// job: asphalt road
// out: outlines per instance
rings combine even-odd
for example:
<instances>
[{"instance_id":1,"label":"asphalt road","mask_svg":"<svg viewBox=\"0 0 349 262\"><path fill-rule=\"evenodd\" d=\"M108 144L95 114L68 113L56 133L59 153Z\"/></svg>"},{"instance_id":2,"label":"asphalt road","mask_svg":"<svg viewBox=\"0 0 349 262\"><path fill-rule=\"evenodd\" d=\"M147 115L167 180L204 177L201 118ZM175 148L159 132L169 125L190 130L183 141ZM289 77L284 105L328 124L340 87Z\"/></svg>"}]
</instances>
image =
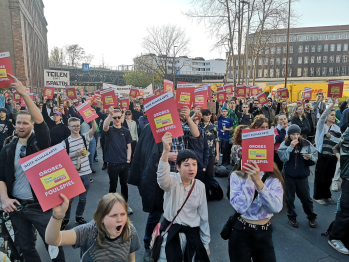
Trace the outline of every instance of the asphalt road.
<instances>
[{"instance_id":1,"label":"asphalt road","mask_svg":"<svg viewBox=\"0 0 349 262\"><path fill-rule=\"evenodd\" d=\"M310 228L300 202L296 199L296 205L298 216L299 228L293 228L287 222L286 209L282 210L279 214L275 215L272 220L274 232L273 233L273 239L277 260L279 262L314 262L319 261L324 262L345 261L349 261L349 256L341 254L328 245L327 238L321 235L328 227L335 217L336 205L330 205L324 206L314 203L314 207L315 211L318 215L318 227L315 229ZM224 241L219 234L228 217L233 214L233 209L226 197L220 201L208 202L211 237L210 249L211 251L210 260L214 262L229 262L228 249L228 241ZM94 168L98 172L91 176L94 180L88 192L86 209L84 215L87 221L92 220L93 214L97 206L99 199L108 192L109 179L106 170L102 171L101 152L99 148L99 162L94 162ZM141 198L136 187L129 185L129 203L135 213L129 217L136 228L140 238L142 248L136 252L136 261L141 262L144 254L143 239L147 217L147 213L142 212ZM71 262L79 261L80 250L70 247L63 247L67 262ZM40 237L38 237L37 248L41 257L43 262L51 261ZM74 222L74 213L76 209L77 199L75 199L73 203L71 222L66 229L70 229L77 225ZM225 196L228 183L227 178L216 178L223 190ZM313 180L314 176L310 176L309 179L311 191L313 191ZM334 193L333 198L338 199L340 193ZM120 186L118 186L118 191L120 194Z\"/></svg>"}]
</instances>

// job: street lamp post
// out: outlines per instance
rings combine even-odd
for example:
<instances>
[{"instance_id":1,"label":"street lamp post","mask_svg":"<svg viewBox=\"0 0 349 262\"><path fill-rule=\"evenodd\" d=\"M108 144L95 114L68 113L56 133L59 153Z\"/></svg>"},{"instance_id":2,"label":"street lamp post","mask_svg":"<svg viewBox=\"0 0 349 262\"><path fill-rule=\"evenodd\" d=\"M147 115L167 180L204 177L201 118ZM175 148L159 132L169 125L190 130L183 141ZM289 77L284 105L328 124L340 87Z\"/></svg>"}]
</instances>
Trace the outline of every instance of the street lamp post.
<instances>
[{"instance_id":1,"label":"street lamp post","mask_svg":"<svg viewBox=\"0 0 349 262\"><path fill-rule=\"evenodd\" d=\"M175 78L176 74L175 59L175 55L176 57L175 52L175 48L179 46L173 46L174 51L173 56L173 61L172 65L173 71L173 86L175 89Z\"/></svg>"},{"instance_id":2,"label":"street lamp post","mask_svg":"<svg viewBox=\"0 0 349 262\"><path fill-rule=\"evenodd\" d=\"M248 22L246 35L245 44L245 58L244 71L245 81L245 85L247 85L248 79L248 75L247 71L248 67L247 68L248 62L248 38L250 26L250 2L246 1L239 1L243 4L247 4L248 6Z\"/></svg>"}]
</instances>

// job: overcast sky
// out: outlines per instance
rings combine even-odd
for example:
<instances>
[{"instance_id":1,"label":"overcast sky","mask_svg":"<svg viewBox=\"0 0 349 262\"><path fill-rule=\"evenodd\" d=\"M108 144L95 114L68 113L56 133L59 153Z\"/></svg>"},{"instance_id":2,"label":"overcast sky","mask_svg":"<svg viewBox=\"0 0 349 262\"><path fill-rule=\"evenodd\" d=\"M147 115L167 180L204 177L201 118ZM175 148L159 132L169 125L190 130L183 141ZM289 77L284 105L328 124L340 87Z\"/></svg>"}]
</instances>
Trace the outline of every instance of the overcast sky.
<instances>
[{"instance_id":1,"label":"overcast sky","mask_svg":"<svg viewBox=\"0 0 349 262\"><path fill-rule=\"evenodd\" d=\"M211 51L214 41L206 31L204 24L198 25L194 22L189 21L182 13L190 9L191 0L101 0L97 1L93 0L43 0L45 7L44 11L48 24L48 39L49 51L55 46L59 47L76 43L85 48L86 52L95 56L93 64L100 64L102 53L108 66L115 66L126 64L132 64L133 58L143 52L141 45L142 39L146 34L146 30L148 26L168 24L177 24L186 29L187 34L191 40L189 56L194 57L200 56L206 59L224 58L225 53L218 50ZM349 24L347 13L349 8L349 0L301 0L293 6L302 16L298 22L298 27L337 25Z\"/></svg>"}]
</instances>

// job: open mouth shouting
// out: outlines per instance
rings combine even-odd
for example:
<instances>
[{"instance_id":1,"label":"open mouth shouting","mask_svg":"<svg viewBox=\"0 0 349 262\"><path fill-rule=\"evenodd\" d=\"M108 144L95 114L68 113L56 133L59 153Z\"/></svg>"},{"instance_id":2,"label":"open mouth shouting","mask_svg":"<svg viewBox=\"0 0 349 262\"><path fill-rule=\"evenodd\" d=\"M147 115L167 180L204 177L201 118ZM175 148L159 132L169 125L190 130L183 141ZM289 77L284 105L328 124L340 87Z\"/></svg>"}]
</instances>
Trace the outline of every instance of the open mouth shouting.
<instances>
[{"instance_id":1,"label":"open mouth shouting","mask_svg":"<svg viewBox=\"0 0 349 262\"><path fill-rule=\"evenodd\" d=\"M123 227L124 226L120 225L116 227L116 231L119 235L122 231L122 229Z\"/></svg>"}]
</instances>

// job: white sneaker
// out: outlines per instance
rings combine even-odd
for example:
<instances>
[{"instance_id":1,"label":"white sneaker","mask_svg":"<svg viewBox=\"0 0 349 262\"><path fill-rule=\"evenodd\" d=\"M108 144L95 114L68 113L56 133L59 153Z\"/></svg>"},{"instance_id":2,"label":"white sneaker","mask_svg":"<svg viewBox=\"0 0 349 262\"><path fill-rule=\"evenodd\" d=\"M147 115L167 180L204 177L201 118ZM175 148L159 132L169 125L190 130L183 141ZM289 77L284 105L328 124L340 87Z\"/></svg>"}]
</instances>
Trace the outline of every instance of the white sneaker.
<instances>
[{"instance_id":1,"label":"white sneaker","mask_svg":"<svg viewBox=\"0 0 349 262\"><path fill-rule=\"evenodd\" d=\"M129 205L127 205L127 211L128 215L129 215L133 214L133 210L131 209Z\"/></svg>"},{"instance_id":2,"label":"white sneaker","mask_svg":"<svg viewBox=\"0 0 349 262\"><path fill-rule=\"evenodd\" d=\"M318 204L323 205L327 205L325 201L322 199L317 199L319 200L314 199L314 202L315 200Z\"/></svg>"},{"instance_id":3,"label":"white sneaker","mask_svg":"<svg viewBox=\"0 0 349 262\"><path fill-rule=\"evenodd\" d=\"M333 181L331 185L331 190L335 192L338 192L339 190L339 188L338 181Z\"/></svg>"},{"instance_id":4,"label":"white sneaker","mask_svg":"<svg viewBox=\"0 0 349 262\"><path fill-rule=\"evenodd\" d=\"M339 252L343 254L349 255L349 251L340 240L328 240L329 245L331 246Z\"/></svg>"}]
</instances>

